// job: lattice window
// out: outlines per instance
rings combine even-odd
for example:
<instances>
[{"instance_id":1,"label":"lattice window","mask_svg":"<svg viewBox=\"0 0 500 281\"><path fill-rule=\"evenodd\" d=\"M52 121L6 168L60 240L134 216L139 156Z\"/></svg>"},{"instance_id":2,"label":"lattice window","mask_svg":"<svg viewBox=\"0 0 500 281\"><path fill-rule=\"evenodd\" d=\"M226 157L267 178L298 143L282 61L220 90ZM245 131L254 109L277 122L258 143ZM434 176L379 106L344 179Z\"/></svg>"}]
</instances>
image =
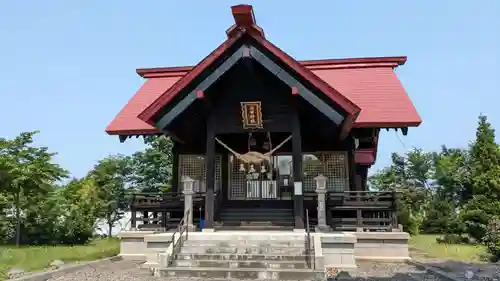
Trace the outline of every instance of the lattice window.
<instances>
[{"instance_id":1,"label":"lattice window","mask_svg":"<svg viewBox=\"0 0 500 281\"><path fill-rule=\"evenodd\" d=\"M229 170L230 178L229 199L244 199L246 196L246 173L239 171L240 166L243 162L237 158L232 155L229 158Z\"/></svg>"},{"instance_id":2,"label":"lattice window","mask_svg":"<svg viewBox=\"0 0 500 281\"><path fill-rule=\"evenodd\" d=\"M192 155L180 154L179 157L179 186L181 191L183 190L182 179L187 176L195 180L194 189L195 192L206 192L205 184L206 174L205 161L205 157L202 155ZM220 155L216 155L215 164L215 189L216 191L220 190L221 186L221 180L222 176L221 169L222 159Z\"/></svg>"},{"instance_id":3,"label":"lattice window","mask_svg":"<svg viewBox=\"0 0 500 281\"><path fill-rule=\"evenodd\" d=\"M320 174L322 174L327 177L327 189L333 191L342 191L350 189L349 188L347 153L345 152L323 152L319 153L307 154L303 155L303 172L304 174L303 187L305 191L313 191L316 189L314 178Z\"/></svg>"}]
</instances>

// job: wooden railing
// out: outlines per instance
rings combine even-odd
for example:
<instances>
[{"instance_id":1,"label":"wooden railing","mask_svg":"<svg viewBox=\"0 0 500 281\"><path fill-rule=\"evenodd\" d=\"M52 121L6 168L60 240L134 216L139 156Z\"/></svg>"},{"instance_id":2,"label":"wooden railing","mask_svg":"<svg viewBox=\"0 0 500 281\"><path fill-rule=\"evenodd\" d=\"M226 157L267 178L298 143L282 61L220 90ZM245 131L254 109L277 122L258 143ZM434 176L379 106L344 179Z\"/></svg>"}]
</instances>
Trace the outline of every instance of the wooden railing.
<instances>
[{"instance_id":1,"label":"wooden railing","mask_svg":"<svg viewBox=\"0 0 500 281\"><path fill-rule=\"evenodd\" d=\"M183 200L183 194L178 192L168 192L164 193L137 193L131 194L131 198L130 205L131 209L138 209L159 208L164 207L166 203L170 202L174 202L178 201Z\"/></svg>"},{"instance_id":2,"label":"wooden railing","mask_svg":"<svg viewBox=\"0 0 500 281\"><path fill-rule=\"evenodd\" d=\"M328 205L344 206L357 207L363 208L364 207L374 207L389 208L394 206L396 199L396 192L390 191L386 192L372 191L352 191L336 192L332 191L327 193L327 197Z\"/></svg>"},{"instance_id":3,"label":"wooden railing","mask_svg":"<svg viewBox=\"0 0 500 281\"><path fill-rule=\"evenodd\" d=\"M364 231L388 231L397 228L396 205L397 193L394 191L347 191L342 193L334 192L329 192L327 205L338 211L356 211L356 216L352 217L332 218L330 223L334 229L348 231L346 230L358 231L361 229Z\"/></svg>"},{"instance_id":4,"label":"wooden railing","mask_svg":"<svg viewBox=\"0 0 500 281\"><path fill-rule=\"evenodd\" d=\"M374 231L391 231L399 227L396 214L397 191L348 191L342 192L328 191L326 197L327 224L334 229L341 231L359 231L360 229ZM317 193L309 191L304 193L304 204L305 208L316 208L317 204ZM315 217L315 210L313 210L313 220Z\"/></svg>"},{"instance_id":5,"label":"wooden railing","mask_svg":"<svg viewBox=\"0 0 500 281\"><path fill-rule=\"evenodd\" d=\"M189 227L187 224L187 220L190 214L190 213L189 209L184 215L184 216L180 222L176 230L172 235L171 242L172 248L172 252L171 256L168 260L169 262L168 266L171 266L173 262L177 257L178 253L179 254L184 242L188 239ZM176 239L176 234L178 235L178 239ZM185 239L184 236L184 232L185 234Z\"/></svg>"}]
</instances>

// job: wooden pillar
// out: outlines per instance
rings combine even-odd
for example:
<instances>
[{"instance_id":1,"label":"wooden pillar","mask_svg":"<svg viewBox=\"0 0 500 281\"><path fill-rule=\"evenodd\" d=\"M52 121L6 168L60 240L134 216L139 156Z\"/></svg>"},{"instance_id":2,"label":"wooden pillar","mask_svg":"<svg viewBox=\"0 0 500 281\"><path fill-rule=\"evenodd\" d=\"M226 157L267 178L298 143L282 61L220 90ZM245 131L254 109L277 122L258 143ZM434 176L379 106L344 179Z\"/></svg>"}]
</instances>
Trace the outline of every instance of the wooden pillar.
<instances>
[{"instance_id":1,"label":"wooden pillar","mask_svg":"<svg viewBox=\"0 0 500 281\"><path fill-rule=\"evenodd\" d=\"M347 144L348 150L348 156L347 161L348 168L349 186L349 191L358 191L356 183L356 173L355 152L355 148L354 139L355 138L351 137L348 140L348 146Z\"/></svg>"},{"instance_id":2,"label":"wooden pillar","mask_svg":"<svg viewBox=\"0 0 500 281\"><path fill-rule=\"evenodd\" d=\"M131 229L134 230L136 229L137 225L136 221L137 219L137 212L134 210L132 210L131 213Z\"/></svg>"},{"instance_id":3,"label":"wooden pillar","mask_svg":"<svg viewBox=\"0 0 500 281\"><path fill-rule=\"evenodd\" d=\"M210 230L213 229L214 215L214 195L215 173L215 137L213 129L209 120L208 125L206 143L205 163L206 171L206 180L205 184L206 188L205 199L205 222L204 229Z\"/></svg>"},{"instance_id":4,"label":"wooden pillar","mask_svg":"<svg viewBox=\"0 0 500 281\"><path fill-rule=\"evenodd\" d=\"M229 155L226 151L222 154L221 165L221 189L220 191L224 202L228 199L229 189Z\"/></svg>"},{"instance_id":5,"label":"wooden pillar","mask_svg":"<svg viewBox=\"0 0 500 281\"><path fill-rule=\"evenodd\" d=\"M304 229L304 222L303 191L302 182L303 178L302 163L302 147L301 138L300 123L299 119L296 114L293 121L292 138L292 160L293 168L294 190L294 217L295 225L294 229L300 230Z\"/></svg>"},{"instance_id":6,"label":"wooden pillar","mask_svg":"<svg viewBox=\"0 0 500 281\"><path fill-rule=\"evenodd\" d=\"M172 150L172 158L173 156L172 163L172 177L171 182L172 192L176 192L176 193L180 191L179 188L179 144L175 142L174 142Z\"/></svg>"},{"instance_id":7,"label":"wooden pillar","mask_svg":"<svg viewBox=\"0 0 500 281\"><path fill-rule=\"evenodd\" d=\"M158 212L153 212L152 215L153 215L153 219L152 224L158 224Z\"/></svg>"},{"instance_id":8,"label":"wooden pillar","mask_svg":"<svg viewBox=\"0 0 500 281\"><path fill-rule=\"evenodd\" d=\"M136 200L136 195L134 194L132 195L131 204L131 224L130 229L132 230L136 230L137 224L137 212L135 208Z\"/></svg>"},{"instance_id":9,"label":"wooden pillar","mask_svg":"<svg viewBox=\"0 0 500 281\"><path fill-rule=\"evenodd\" d=\"M350 136L349 140L348 151L348 163L349 185L349 191L352 191L356 192L356 201L358 201L358 206L360 206L361 197L360 188L356 183L356 175L355 150L355 144L354 137ZM357 231L363 231L361 227L363 223L362 218L362 210L357 208L356 213L356 219Z\"/></svg>"}]
</instances>

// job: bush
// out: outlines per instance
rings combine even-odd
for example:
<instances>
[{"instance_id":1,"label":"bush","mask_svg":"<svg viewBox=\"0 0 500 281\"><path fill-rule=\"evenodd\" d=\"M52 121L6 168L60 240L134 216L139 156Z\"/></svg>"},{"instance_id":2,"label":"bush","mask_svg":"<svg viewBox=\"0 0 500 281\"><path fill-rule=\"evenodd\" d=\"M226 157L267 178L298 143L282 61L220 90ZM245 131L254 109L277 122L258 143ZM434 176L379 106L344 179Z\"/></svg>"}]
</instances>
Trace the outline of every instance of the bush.
<instances>
[{"instance_id":1,"label":"bush","mask_svg":"<svg viewBox=\"0 0 500 281\"><path fill-rule=\"evenodd\" d=\"M445 233L456 234L461 234L460 228L460 224L458 222L458 216L455 210L455 205L448 200L444 200L440 198L433 198L429 204L426 209L426 214L422 222L421 230L425 233L434 234L441 234Z\"/></svg>"},{"instance_id":2,"label":"bush","mask_svg":"<svg viewBox=\"0 0 500 281\"><path fill-rule=\"evenodd\" d=\"M409 209L408 206L404 206L403 204L398 204L397 217L399 222L403 227L404 231L409 233L411 235L418 235L420 231L421 222L422 222L421 218L418 216L413 215Z\"/></svg>"},{"instance_id":3,"label":"bush","mask_svg":"<svg viewBox=\"0 0 500 281\"><path fill-rule=\"evenodd\" d=\"M464 207L461 212L460 217L465 227L465 231L470 237L475 239L481 242L487 233L487 227L489 223L496 214L497 216L500 209L499 202L486 197L482 195L475 195Z\"/></svg>"},{"instance_id":4,"label":"bush","mask_svg":"<svg viewBox=\"0 0 500 281\"><path fill-rule=\"evenodd\" d=\"M436 239L437 243L448 244L467 244L469 243L469 239L468 238L458 234L446 234L442 236L437 238Z\"/></svg>"},{"instance_id":5,"label":"bush","mask_svg":"<svg viewBox=\"0 0 500 281\"><path fill-rule=\"evenodd\" d=\"M492 254L494 260L496 261L500 260L500 218L493 218L489 223L486 230L486 234L483 239L483 242L487 248L488 252Z\"/></svg>"}]
</instances>

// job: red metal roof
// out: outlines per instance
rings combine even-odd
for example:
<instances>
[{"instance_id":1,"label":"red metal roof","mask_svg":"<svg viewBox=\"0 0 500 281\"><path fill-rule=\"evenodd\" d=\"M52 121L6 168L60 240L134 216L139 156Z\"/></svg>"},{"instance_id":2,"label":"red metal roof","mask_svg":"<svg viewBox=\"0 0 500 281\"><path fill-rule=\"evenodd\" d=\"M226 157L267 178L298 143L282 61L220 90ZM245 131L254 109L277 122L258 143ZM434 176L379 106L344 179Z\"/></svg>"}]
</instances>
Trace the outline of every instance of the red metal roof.
<instances>
[{"instance_id":1,"label":"red metal roof","mask_svg":"<svg viewBox=\"0 0 500 281\"><path fill-rule=\"evenodd\" d=\"M349 99L359 105L361 112L354 123L354 127L396 128L418 126L422 121L411 101L395 73L393 68L405 61L400 57L394 58L372 58L307 61L301 63L324 81L341 92ZM137 69L137 73L144 77L149 77L144 84L130 100L106 129L107 134L118 135L152 134L158 132L153 126L139 119L138 115L178 81L184 75L190 71L192 67L175 67L171 68Z\"/></svg>"},{"instance_id":2,"label":"red metal roof","mask_svg":"<svg viewBox=\"0 0 500 281\"><path fill-rule=\"evenodd\" d=\"M391 67L368 67L354 68L350 68L316 69L312 71L327 83L333 85L347 97L362 108L361 112L355 122L353 127L381 127L392 128L418 126L422 121L414 106L394 71Z\"/></svg>"}]
</instances>

